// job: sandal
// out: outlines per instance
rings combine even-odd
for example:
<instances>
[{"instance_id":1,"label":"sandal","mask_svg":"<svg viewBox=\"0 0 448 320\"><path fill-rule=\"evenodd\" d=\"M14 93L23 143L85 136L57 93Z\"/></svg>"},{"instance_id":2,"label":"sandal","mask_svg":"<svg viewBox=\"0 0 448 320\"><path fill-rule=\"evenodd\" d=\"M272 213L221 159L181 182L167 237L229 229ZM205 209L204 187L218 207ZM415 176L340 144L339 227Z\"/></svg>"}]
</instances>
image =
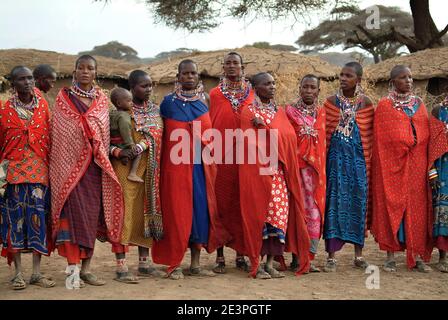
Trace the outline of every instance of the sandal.
<instances>
[{"instance_id":1,"label":"sandal","mask_svg":"<svg viewBox=\"0 0 448 320\"><path fill-rule=\"evenodd\" d=\"M184 279L184 275L182 271L182 268L176 268L170 273L166 275L166 277L172 280L179 280Z\"/></svg>"},{"instance_id":2,"label":"sandal","mask_svg":"<svg viewBox=\"0 0 448 320\"><path fill-rule=\"evenodd\" d=\"M388 260L390 261L386 261L383 266L383 270L387 272L395 272L397 271L396 262L393 260Z\"/></svg>"},{"instance_id":3,"label":"sandal","mask_svg":"<svg viewBox=\"0 0 448 320\"><path fill-rule=\"evenodd\" d=\"M271 275L262 268L259 268L256 274L256 279L260 279L264 280L273 278L271 276Z\"/></svg>"},{"instance_id":4,"label":"sandal","mask_svg":"<svg viewBox=\"0 0 448 320\"><path fill-rule=\"evenodd\" d=\"M426 273L428 273L432 271L432 268L427 265L422 261L418 261L417 260L416 265L413 269L419 272Z\"/></svg>"},{"instance_id":5,"label":"sandal","mask_svg":"<svg viewBox=\"0 0 448 320\"><path fill-rule=\"evenodd\" d=\"M50 277L45 276L41 274L33 274L30 279L29 283L31 284L29 285L35 285L39 286L43 288L50 288L55 287L56 283L57 282L53 281Z\"/></svg>"},{"instance_id":6,"label":"sandal","mask_svg":"<svg viewBox=\"0 0 448 320\"><path fill-rule=\"evenodd\" d=\"M139 267L138 270L138 276L143 277L150 277L152 276L157 277L161 277L163 274L153 266L149 266L147 267Z\"/></svg>"},{"instance_id":7,"label":"sandal","mask_svg":"<svg viewBox=\"0 0 448 320\"><path fill-rule=\"evenodd\" d=\"M271 278L284 278L285 276L285 275L274 268L271 268L265 267L265 271L269 274Z\"/></svg>"},{"instance_id":8,"label":"sandal","mask_svg":"<svg viewBox=\"0 0 448 320\"><path fill-rule=\"evenodd\" d=\"M448 261L444 260L446 261L440 261L436 266L437 270L443 273L448 273Z\"/></svg>"},{"instance_id":9,"label":"sandal","mask_svg":"<svg viewBox=\"0 0 448 320\"><path fill-rule=\"evenodd\" d=\"M320 269L313 264L311 262L308 272L311 273L320 273L321 271Z\"/></svg>"},{"instance_id":10,"label":"sandal","mask_svg":"<svg viewBox=\"0 0 448 320\"><path fill-rule=\"evenodd\" d=\"M356 268L363 269L365 270L369 265L363 257L355 257L354 262L354 267Z\"/></svg>"},{"instance_id":11,"label":"sandal","mask_svg":"<svg viewBox=\"0 0 448 320\"><path fill-rule=\"evenodd\" d=\"M22 272L20 272L15 275L15 276L11 281L11 285L13 290L22 290L26 288L26 286L27 286L23 276Z\"/></svg>"},{"instance_id":12,"label":"sandal","mask_svg":"<svg viewBox=\"0 0 448 320\"><path fill-rule=\"evenodd\" d=\"M189 275L192 276L198 276L211 277L215 277L216 275L216 274L208 270L206 270L200 267L196 267L194 268L190 268L189 271Z\"/></svg>"},{"instance_id":13,"label":"sandal","mask_svg":"<svg viewBox=\"0 0 448 320\"><path fill-rule=\"evenodd\" d=\"M328 258L326 264L324 267L324 272L336 272L337 262L337 260L333 258Z\"/></svg>"},{"instance_id":14,"label":"sandal","mask_svg":"<svg viewBox=\"0 0 448 320\"><path fill-rule=\"evenodd\" d=\"M83 273L85 274L80 274L80 278L87 284L94 286L102 286L106 284L107 283L103 280L100 280L98 277L91 273Z\"/></svg>"},{"instance_id":15,"label":"sandal","mask_svg":"<svg viewBox=\"0 0 448 320\"><path fill-rule=\"evenodd\" d=\"M250 269L248 264L244 257L237 257L235 261L236 267L237 268L243 271L248 272Z\"/></svg>"},{"instance_id":16,"label":"sandal","mask_svg":"<svg viewBox=\"0 0 448 320\"><path fill-rule=\"evenodd\" d=\"M224 257L217 257L216 261L216 265L215 266L212 270L214 273L221 274L225 274L226 272L225 265L225 261Z\"/></svg>"},{"instance_id":17,"label":"sandal","mask_svg":"<svg viewBox=\"0 0 448 320\"><path fill-rule=\"evenodd\" d=\"M140 282L138 277L134 276L131 272L127 271L123 272L118 272L117 270L116 275L117 276L113 279L116 281L128 284L137 284Z\"/></svg>"}]
</instances>

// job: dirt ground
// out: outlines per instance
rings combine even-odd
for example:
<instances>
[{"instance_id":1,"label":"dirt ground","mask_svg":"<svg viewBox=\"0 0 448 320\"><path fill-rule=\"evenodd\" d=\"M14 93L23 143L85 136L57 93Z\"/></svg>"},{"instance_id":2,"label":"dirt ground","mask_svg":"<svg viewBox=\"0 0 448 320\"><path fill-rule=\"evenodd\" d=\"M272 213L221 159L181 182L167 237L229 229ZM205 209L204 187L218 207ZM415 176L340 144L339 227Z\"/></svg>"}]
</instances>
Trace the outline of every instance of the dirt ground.
<instances>
[{"instance_id":1,"label":"dirt ground","mask_svg":"<svg viewBox=\"0 0 448 320\"><path fill-rule=\"evenodd\" d=\"M21 291L13 291L7 286L13 274L13 269L8 267L3 258L0 267L0 300L22 299L44 299L91 300L95 299L108 300L115 299L124 300L128 299L133 300L149 299L166 300L176 299L185 300L194 300L235 299L239 300L300 299L316 300L329 299L448 299L448 274L443 274L437 271L427 274L407 270L405 263L405 256L401 253L397 255L398 273L390 274L380 271L380 289L366 289L366 280L369 276L362 271L352 267L353 246L347 245L337 256L339 270L335 273L315 273L297 277L288 271L284 279L257 280L248 278L247 274L236 269L234 263L235 253L230 249L226 249L228 268L227 273L213 278L199 278L188 276L183 280L174 281L162 278L143 278L139 284L123 284L113 280L115 263L109 244L97 242L96 252L92 263L92 271L108 282L104 287L88 287L74 291L65 289L65 260L57 255L43 258L42 267L43 273L50 275L58 282L55 288L47 289L31 286ZM381 266L386 254L379 251L373 239L369 237L366 242L365 257L370 264ZM137 248L131 248L128 260L130 270L135 271L137 267ZM31 255L27 254L22 258L25 269L25 275L28 280L31 272ZM212 268L216 256L203 253L202 262L207 268ZM316 261L318 266L323 266L325 259L324 246L322 242ZM438 254L435 250L430 265L434 266L438 259ZM188 268L189 254L184 259L183 267ZM287 254L288 265L291 256ZM162 266L157 266L162 270L166 269Z\"/></svg>"}]
</instances>

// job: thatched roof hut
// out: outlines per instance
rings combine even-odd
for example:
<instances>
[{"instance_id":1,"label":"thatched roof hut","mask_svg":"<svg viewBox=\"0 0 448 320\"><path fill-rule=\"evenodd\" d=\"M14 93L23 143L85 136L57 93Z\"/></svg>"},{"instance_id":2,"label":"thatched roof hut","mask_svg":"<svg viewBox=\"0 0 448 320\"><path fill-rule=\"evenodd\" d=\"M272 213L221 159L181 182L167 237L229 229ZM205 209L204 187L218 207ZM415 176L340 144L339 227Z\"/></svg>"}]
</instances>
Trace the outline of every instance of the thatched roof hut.
<instances>
[{"instance_id":1,"label":"thatched roof hut","mask_svg":"<svg viewBox=\"0 0 448 320\"><path fill-rule=\"evenodd\" d=\"M51 102L61 87L70 85L75 63L77 56L64 54L51 51L44 51L32 49L12 49L8 50L0 50L0 92L8 87L2 84L2 80L8 76L12 68L18 65L22 65L32 69L40 64L49 64L56 70L58 78L55 88L47 96ZM103 57L95 56L98 63L98 73L97 77L99 82L102 87L108 89L112 88L116 85L125 85L129 71L138 68L139 66L124 61Z\"/></svg>"},{"instance_id":2,"label":"thatched roof hut","mask_svg":"<svg viewBox=\"0 0 448 320\"><path fill-rule=\"evenodd\" d=\"M403 56L388 59L380 63L369 66L365 68L365 76L375 87L375 91L378 96L387 94L387 89L389 81L389 75L392 68L396 65L406 65L411 69L417 94L421 95L422 97L426 98L427 102L431 103L434 98L430 96L436 96L441 95L448 82L448 46L442 48L430 49Z\"/></svg>"},{"instance_id":3,"label":"thatched roof hut","mask_svg":"<svg viewBox=\"0 0 448 320\"><path fill-rule=\"evenodd\" d=\"M276 77L277 83L277 96L280 103L288 102L295 97L298 79L309 73L313 73L323 81L323 95L327 89L332 92L334 90L327 87L332 87L331 82L338 77L339 67L332 65L317 57L265 49L261 49L250 47L247 47L234 50L242 55L244 61L246 76L251 76L259 72L266 71L271 73ZM218 84L219 79L222 75L222 65L224 56L233 49L197 53L186 57L176 58L168 61L151 64L144 69L150 73L153 80L157 85L155 92L159 102L163 96L171 91L177 74L177 67L180 61L184 59L192 59L198 64L199 72L207 90L209 90Z\"/></svg>"}]
</instances>

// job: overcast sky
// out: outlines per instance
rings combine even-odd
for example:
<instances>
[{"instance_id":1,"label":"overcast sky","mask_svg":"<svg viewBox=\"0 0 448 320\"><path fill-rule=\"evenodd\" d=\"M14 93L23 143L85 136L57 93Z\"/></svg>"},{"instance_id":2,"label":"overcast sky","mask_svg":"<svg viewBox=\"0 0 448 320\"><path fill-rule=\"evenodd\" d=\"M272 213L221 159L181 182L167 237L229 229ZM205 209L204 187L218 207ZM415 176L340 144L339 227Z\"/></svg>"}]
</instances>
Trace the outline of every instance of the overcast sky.
<instances>
[{"instance_id":1,"label":"overcast sky","mask_svg":"<svg viewBox=\"0 0 448 320\"><path fill-rule=\"evenodd\" d=\"M280 21L273 23L266 21L257 21L248 25L243 21L228 19L219 27L209 32L192 34L182 31L175 31L161 24L156 25L144 4L137 0L114 0L108 6L88 0L0 0L0 49L21 48L33 48L75 54L81 51L92 49L96 45L103 44L113 40L119 41L132 47L138 51L140 57L151 57L162 51L168 51L182 47L195 48L201 50L214 50L228 48L235 48L258 41L267 41L271 43L293 44L305 30L318 24L319 17L312 17L310 23L297 24L291 29L292 21ZM431 13L439 29L443 28L448 21L448 0L430 0ZM405 11L410 11L408 0L362 0L358 2L362 8L375 4L401 7Z\"/></svg>"}]
</instances>

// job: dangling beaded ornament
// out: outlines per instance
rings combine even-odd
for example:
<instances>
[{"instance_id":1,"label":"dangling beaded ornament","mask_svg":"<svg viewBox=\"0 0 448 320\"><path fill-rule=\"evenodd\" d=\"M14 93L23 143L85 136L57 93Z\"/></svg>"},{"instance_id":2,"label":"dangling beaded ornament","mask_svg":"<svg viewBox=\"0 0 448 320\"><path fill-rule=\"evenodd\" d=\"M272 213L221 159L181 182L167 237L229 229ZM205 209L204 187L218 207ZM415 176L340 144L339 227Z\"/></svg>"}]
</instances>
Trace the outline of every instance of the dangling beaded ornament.
<instances>
[{"instance_id":1,"label":"dangling beaded ornament","mask_svg":"<svg viewBox=\"0 0 448 320\"><path fill-rule=\"evenodd\" d=\"M240 106L248 97L250 93L251 88L251 84L243 77L240 81L234 82L231 81L225 77L220 81L218 86L219 90L230 103L234 111L238 111Z\"/></svg>"},{"instance_id":2,"label":"dangling beaded ornament","mask_svg":"<svg viewBox=\"0 0 448 320\"><path fill-rule=\"evenodd\" d=\"M133 102L132 115L136 125L136 131L145 134L150 134L150 128L155 127L160 128L160 124L158 120L159 116L159 111L156 105L153 102L149 101L142 105L138 105Z\"/></svg>"},{"instance_id":3,"label":"dangling beaded ornament","mask_svg":"<svg viewBox=\"0 0 448 320\"><path fill-rule=\"evenodd\" d=\"M337 98L339 99L340 103L340 111L341 117L338 125L336 131L341 133L345 138L351 137L351 134L354 127L354 123L356 112L361 104L363 99L363 95L355 91L355 96L351 98L343 96L344 95L341 89L337 94Z\"/></svg>"},{"instance_id":4,"label":"dangling beaded ornament","mask_svg":"<svg viewBox=\"0 0 448 320\"><path fill-rule=\"evenodd\" d=\"M395 89L389 93L388 97L392 102L395 109L405 112L405 109L412 110L413 110L415 105L416 105L418 99L417 98L412 92L403 94L398 93Z\"/></svg>"},{"instance_id":5,"label":"dangling beaded ornament","mask_svg":"<svg viewBox=\"0 0 448 320\"><path fill-rule=\"evenodd\" d=\"M305 104L301 97L296 102L291 105L292 107L297 108L303 118L303 122L299 133L302 135L307 135L317 139L318 133L314 126L316 121L318 105L316 100L310 105ZM307 117L311 117L312 119L311 123L307 121Z\"/></svg>"},{"instance_id":6,"label":"dangling beaded ornament","mask_svg":"<svg viewBox=\"0 0 448 320\"><path fill-rule=\"evenodd\" d=\"M270 124L273 120L278 109L275 100L270 100L269 103L263 103L259 97L255 95L254 103L250 106L249 107L250 111L255 115L255 118L257 118L261 119L266 118L266 124Z\"/></svg>"}]
</instances>

